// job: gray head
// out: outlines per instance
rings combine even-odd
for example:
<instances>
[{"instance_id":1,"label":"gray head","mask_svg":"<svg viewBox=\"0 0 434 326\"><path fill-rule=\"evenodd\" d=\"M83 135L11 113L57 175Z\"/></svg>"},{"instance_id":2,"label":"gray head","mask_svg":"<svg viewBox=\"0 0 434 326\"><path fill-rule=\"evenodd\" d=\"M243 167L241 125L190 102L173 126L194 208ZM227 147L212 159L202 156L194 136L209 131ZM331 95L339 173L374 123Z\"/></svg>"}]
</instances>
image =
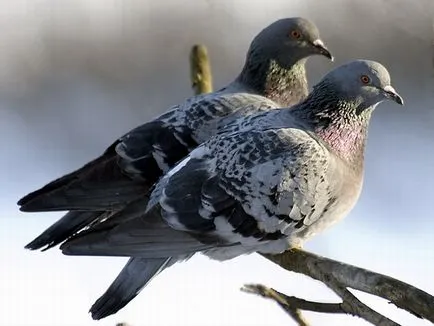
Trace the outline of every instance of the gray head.
<instances>
[{"instance_id":1,"label":"gray head","mask_svg":"<svg viewBox=\"0 0 434 326\"><path fill-rule=\"evenodd\" d=\"M255 37L250 46L249 53L258 52L267 57L276 61L282 66L291 65L298 61L313 55L321 55L333 60L333 56L327 48L322 40L321 40L317 26L312 22L307 19L299 17L292 17L278 20L265 28Z\"/></svg>"},{"instance_id":2,"label":"gray head","mask_svg":"<svg viewBox=\"0 0 434 326\"><path fill-rule=\"evenodd\" d=\"M314 88L319 88L322 84L326 84L338 92L339 96L350 102L357 104L357 109L360 112L367 108L373 108L379 103L385 100L391 100L401 105L404 103L402 98L391 85L390 75L386 68L381 64L377 62L369 60L354 60L338 67L327 74Z\"/></svg>"},{"instance_id":3,"label":"gray head","mask_svg":"<svg viewBox=\"0 0 434 326\"><path fill-rule=\"evenodd\" d=\"M385 100L391 100L402 105L403 99L390 84L390 76L386 68L378 62L367 60L355 60L337 67L326 75L314 88L307 99L299 105L287 111L293 116L300 117L304 123L312 128L316 134L332 148L338 156L352 163L356 171L360 172L363 167L363 158L368 125L373 110L377 104Z\"/></svg>"},{"instance_id":4,"label":"gray head","mask_svg":"<svg viewBox=\"0 0 434 326\"><path fill-rule=\"evenodd\" d=\"M291 106L306 98L309 92L305 68L306 59L313 55L323 55L332 61L333 57L320 38L318 28L309 20L297 17L278 20L267 27L258 34L251 43L243 69L237 78L237 82L261 95L271 99L282 106Z\"/></svg>"}]
</instances>

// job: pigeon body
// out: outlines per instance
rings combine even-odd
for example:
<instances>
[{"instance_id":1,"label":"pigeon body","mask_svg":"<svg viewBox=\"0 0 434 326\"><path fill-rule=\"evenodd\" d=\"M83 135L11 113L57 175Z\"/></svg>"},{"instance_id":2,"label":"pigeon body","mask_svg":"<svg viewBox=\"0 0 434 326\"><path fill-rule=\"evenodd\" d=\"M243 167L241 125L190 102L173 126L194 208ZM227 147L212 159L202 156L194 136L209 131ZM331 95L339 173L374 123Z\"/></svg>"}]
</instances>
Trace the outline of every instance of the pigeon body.
<instances>
[{"instance_id":1,"label":"pigeon body","mask_svg":"<svg viewBox=\"0 0 434 326\"><path fill-rule=\"evenodd\" d=\"M300 246L307 240L347 215L358 200L363 181L363 161L368 126L372 111L380 102L389 99L403 105L403 101L390 84L390 77L385 67L375 61L357 60L336 68L323 78L304 101L290 109L284 108L239 118L226 126L227 131L213 137L194 150L155 184L146 211L128 219L122 219L122 210L118 212L119 218L100 223L66 241L60 248L67 255L134 256L128 264L159 261L160 267L168 260L172 264L178 260L184 260L198 251L216 260L225 260L253 252L278 253L295 246ZM105 315L97 310L91 310L95 319ZM142 289L136 288L136 292L128 296L124 305ZM121 284L119 277L112 285Z\"/></svg>"}]
</instances>

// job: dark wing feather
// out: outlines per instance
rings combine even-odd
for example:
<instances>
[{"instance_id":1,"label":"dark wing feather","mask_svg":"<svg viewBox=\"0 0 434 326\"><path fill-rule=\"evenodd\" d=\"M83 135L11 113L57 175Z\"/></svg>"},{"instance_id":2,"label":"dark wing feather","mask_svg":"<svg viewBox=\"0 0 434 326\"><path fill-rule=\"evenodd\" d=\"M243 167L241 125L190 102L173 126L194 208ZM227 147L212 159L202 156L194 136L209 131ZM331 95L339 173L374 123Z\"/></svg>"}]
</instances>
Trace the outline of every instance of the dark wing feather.
<instances>
[{"instance_id":1,"label":"dark wing feather","mask_svg":"<svg viewBox=\"0 0 434 326\"><path fill-rule=\"evenodd\" d=\"M183 130L184 134L179 131L172 129L164 123L159 121L153 121L135 129L110 146L102 156L87 164L80 169L54 181L21 199L18 203L21 211L48 211L71 210L112 210L124 205L142 195L147 193L156 180L162 175L163 171L187 154L189 149L179 140L188 138L189 130Z\"/></svg>"},{"instance_id":2,"label":"dark wing feather","mask_svg":"<svg viewBox=\"0 0 434 326\"><path fill-rule=\"evenodd\" d=\"M19 200L17 204L21 206L24 206L36 198L43 196L51 192L67 185L72 182L77 181L81 174L85 174L89 171L111 159L115 152L115 148L120 141L116 141L105 151L103 155L92 161L88 163L81 168L77 170L63 176L51 182L39 189L28 194Z\"/></svg>"}]
</instances>

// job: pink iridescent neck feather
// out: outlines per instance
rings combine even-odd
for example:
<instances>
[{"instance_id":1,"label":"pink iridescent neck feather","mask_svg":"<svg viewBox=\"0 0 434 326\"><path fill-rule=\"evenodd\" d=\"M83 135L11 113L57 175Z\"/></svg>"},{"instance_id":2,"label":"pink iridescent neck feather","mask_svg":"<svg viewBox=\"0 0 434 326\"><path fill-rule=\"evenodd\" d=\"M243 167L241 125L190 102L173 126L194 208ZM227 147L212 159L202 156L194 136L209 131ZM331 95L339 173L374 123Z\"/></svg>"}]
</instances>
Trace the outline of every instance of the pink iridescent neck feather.
<instances>
[{"instance_id":1,"label":"pink iridescent neck feather","mask_svg":"<svg viewBox=\"0 0 434 326\"><path fill-rule=\"evenodd\" d=\"M310 94L308 98L288 112L293 116L299 117L308 124L314 133L339 157L347 162L357 170L363 170L364 155L368 126L373 109L371 106L360 111L361 104L356 101L351 101L343 98L330 89L324 89L321 91L318 86L316 90Z\"/></svg>"},{"instance_id":2,"label":"pink iridescent neck feather","mask_svg":"<svg viewBox=\"0 0 434 326\"><path fill-rule=\"evenodd\" d=\"M319 128L316 133L336 154L338 156L349 163L361 168L363 168L364 156L367 133L367 123L356 123L354 124L344 123L342 124L332 124L325 128Z\"/></svg>"}]
</instances>

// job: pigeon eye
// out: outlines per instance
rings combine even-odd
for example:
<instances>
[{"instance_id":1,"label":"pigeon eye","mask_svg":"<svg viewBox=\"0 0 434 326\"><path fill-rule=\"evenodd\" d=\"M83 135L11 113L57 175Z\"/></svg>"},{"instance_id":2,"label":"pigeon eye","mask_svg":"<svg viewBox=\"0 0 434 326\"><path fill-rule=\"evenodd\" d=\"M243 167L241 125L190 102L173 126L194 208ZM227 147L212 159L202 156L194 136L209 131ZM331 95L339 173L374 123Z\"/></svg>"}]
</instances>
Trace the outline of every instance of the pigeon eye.
<instances>
[{"instance_id":1,"label":"pigeon eye","mask_svg":"<svg viewBox=\"0 0 434 326\"><path fill-rule=\"evenodd\" d=\"M368 84L370 82L370 78L366 75L362 75L361 78L360 78L363 84Z\"/></svg>"},{"instance_id":2,"label":"pigeon eye","mask_svg":"<svg viewBox=\"0 0 434 326\"><path fill-rule=\"evenodd\" d=\"M293 38L298 39L301 37L301 33L297 30L292 30L290 34Z\"/></svg>"}]
</instances>

